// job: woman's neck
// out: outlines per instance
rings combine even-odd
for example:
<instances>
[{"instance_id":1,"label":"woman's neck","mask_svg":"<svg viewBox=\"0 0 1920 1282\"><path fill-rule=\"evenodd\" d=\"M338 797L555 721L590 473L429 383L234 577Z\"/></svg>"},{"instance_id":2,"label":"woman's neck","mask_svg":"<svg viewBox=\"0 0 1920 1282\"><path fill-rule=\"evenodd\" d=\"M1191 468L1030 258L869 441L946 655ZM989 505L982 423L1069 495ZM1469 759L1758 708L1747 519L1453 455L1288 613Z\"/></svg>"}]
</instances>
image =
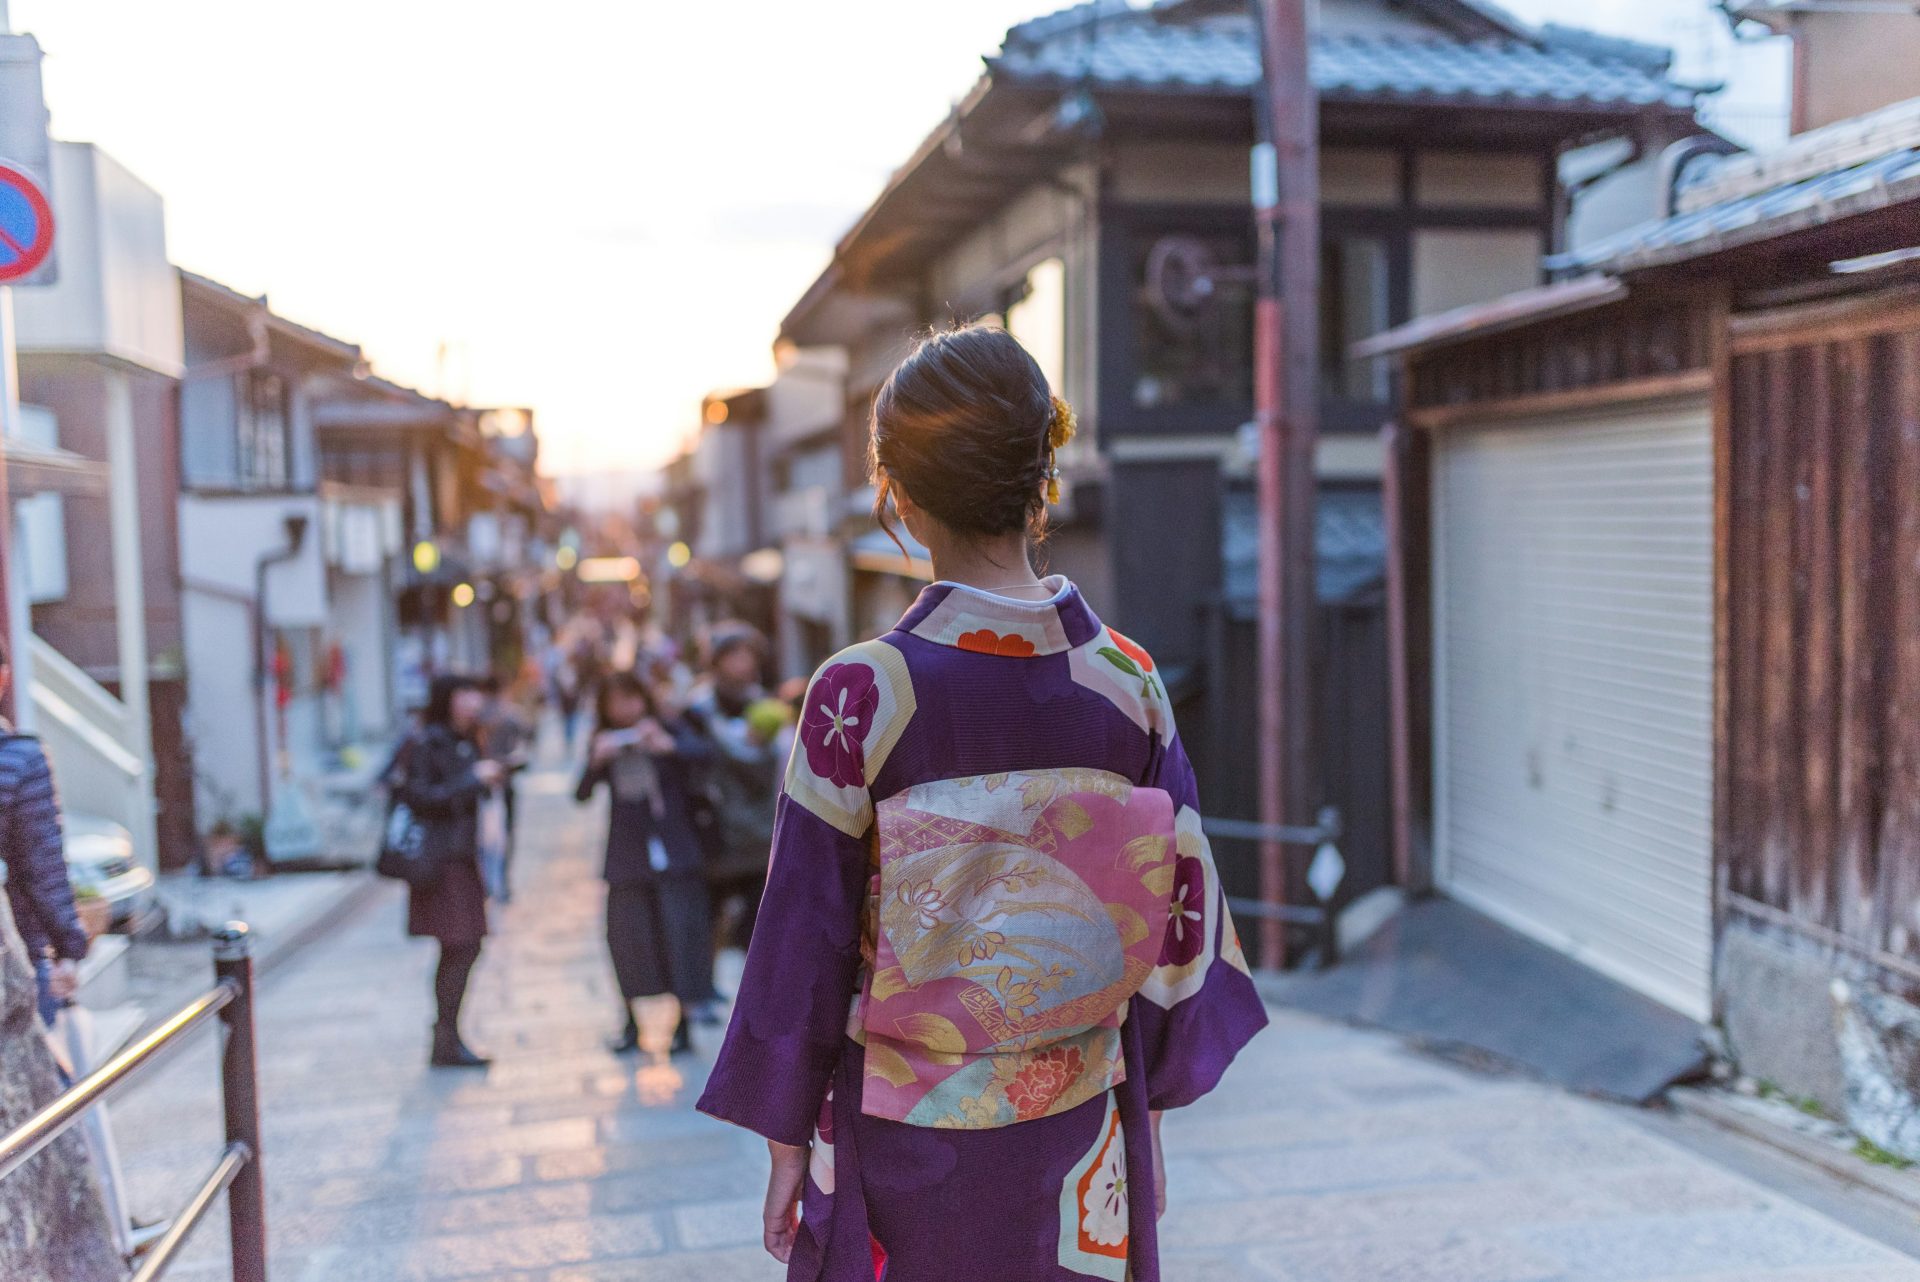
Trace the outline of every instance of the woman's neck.
<instances>
[{"instance_id":1,"label":"woman's neck","mask_svg":"<svg viewBox=\"0 0 1920 1282\"><path fill-rule=\"evenodd\" d=\"M1030 563L1025 535L1013 535L998 539L961 542L942 548L930 548L936 579L999 594L1028 594L1046 589Z\"/></svg>"}]
</instances>

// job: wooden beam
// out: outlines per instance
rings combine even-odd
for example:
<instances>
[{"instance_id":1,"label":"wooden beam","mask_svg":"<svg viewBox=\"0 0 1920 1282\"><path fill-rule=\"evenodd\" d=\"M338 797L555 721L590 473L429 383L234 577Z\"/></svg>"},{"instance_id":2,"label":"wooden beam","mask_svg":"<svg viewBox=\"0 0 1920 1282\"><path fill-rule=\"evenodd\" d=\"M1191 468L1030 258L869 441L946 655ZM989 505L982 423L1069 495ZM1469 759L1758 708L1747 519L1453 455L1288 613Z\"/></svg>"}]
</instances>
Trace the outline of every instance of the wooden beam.
<instances>
[{"instance_id":1,"label":"wooden beam","mask_svg":"<svg viewBox=\"0 0 1920 1282\"><path fill-rule=\"evenodd\" d=\"M1619 404L1709 394L1713 385L1713 370L1704 368L1563 390L1450 405L1411 408L1405 416L1410 425L1424 430L1439 430L1466 424L1506 421L1555 414L1600 409Z\"/></svg>"},{"instance_id":2,"label":"wooden beam","mask_svg":"<svg viewBox=\"0 0 1920 1282\"><path fill-rule=\"evenodd\" d=\"M1728 322L1733 355L1746 355L1823 343L1845 342L1901 329L1920 327L1920 292L1909 285L1843 299L1808 303L1734 317Z\"/></svg>"}]
</instances>

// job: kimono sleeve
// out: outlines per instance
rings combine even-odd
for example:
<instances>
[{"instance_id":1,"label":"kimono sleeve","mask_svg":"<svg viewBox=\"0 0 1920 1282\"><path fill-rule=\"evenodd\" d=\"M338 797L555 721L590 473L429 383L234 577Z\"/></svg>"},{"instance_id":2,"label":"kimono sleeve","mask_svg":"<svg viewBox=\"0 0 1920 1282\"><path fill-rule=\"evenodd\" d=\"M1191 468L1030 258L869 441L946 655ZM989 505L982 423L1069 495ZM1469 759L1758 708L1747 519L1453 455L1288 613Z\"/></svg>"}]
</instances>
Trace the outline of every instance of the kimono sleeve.
<instances>
[{"instance_id":1,"label":"kimono sleeve","mask_svg":"<svg viewBox=\"0 0 1920 1282\"><path fill-rule=\"evenodd\" d=\"M869 786L913 711L910 684L898 652L883 643L871 643L830 660L810 685L802 707L795 747L777 809L768 878L727 1036L697 1107L785 1145L807 1144L842 1053L861 960L861 934L869 877L869 844L874 814Z\"/></svg>"},{"instance_id":2,"label":"kimono sleeve","mask_svg":"<svg viewBox=\"0 0 1920 1282\"><path fill-rule=\"evenodd\" d=\"M1196 780L1177 734L1167 745L1154 782L1173 796L1176 809L1177 856L1172 908L1161 959L1133 1004L1133 1017L1140 1020L1150 1108L1157 1110L1185 1107L1213 1089L1234 1057L1268 1022L1263 1002L1255 990L1208 843L1202 831Z\"/></svg>"}]
</instances>

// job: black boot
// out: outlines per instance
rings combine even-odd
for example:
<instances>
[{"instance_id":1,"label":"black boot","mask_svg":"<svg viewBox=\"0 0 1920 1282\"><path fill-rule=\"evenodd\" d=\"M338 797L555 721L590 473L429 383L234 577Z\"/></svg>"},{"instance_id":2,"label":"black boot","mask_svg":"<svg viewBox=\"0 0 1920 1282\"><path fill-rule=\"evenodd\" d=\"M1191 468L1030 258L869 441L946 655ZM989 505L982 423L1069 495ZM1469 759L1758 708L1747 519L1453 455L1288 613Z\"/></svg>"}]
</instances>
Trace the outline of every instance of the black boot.
<instances>
[{"instance_id":1,"label":"black boot","mask_svg":"<svg viewBox=\"0 0 1920 1282\"><path fill-rule=\"evenodd\" d=\"M683 1013L676 1027L670 1049L670 1054L679 1054L689 1052L693 1050L690 1033L690 1024Z\"/></svg>"},{"instance_id":2,"label":"black boot","mask_svg":"<svg viewBox=\"0 0 1920 1282\"><path fill-rule=\"evenodd\" d=\"M607 1044L609 1052L618 1055L630 1054L640 1049L639 1028L630 1014L621 1035L616 1039L610 1039Z\"/></svg>"},{"instance_id":3,"label":"black boot","mask_svg":"<svg viewBox=\"0 0 1920 1282\"><path fill-rule=\"evenodd\" d=\"M432 1067L469 1068L485 1068L491 1061L475 1053L462 1042L455 1027L436 1023L430 1062Z\"/></svg>"}]
</instances>

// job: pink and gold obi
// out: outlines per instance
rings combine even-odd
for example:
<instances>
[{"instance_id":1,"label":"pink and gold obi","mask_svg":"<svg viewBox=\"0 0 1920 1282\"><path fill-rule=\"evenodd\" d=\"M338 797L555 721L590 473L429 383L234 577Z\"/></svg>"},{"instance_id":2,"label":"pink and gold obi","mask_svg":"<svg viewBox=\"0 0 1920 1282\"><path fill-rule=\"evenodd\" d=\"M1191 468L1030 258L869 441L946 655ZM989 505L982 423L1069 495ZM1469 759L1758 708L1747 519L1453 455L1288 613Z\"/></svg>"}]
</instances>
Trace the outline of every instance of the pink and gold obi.
<instances>
[{"instance_id":1,"label":"pink and gold obi","mask_svg":"<svg viewBox=\"0 0 1920 1282\"><path fill-rule=\"evenodd\" d=\"M1176 856L1174 806L1168 793L1098 770L1064 769L979 776L920 784L877 804L877 873L869 892L867 960L849 1031L865 1045L864 1111L870 1115L933 1128L988 1129L1057 1114L1094 1098L1125 1078L1119 1029L1130 1000L1160 961L1170 919Z\"/></svg>"}]
</instances>

